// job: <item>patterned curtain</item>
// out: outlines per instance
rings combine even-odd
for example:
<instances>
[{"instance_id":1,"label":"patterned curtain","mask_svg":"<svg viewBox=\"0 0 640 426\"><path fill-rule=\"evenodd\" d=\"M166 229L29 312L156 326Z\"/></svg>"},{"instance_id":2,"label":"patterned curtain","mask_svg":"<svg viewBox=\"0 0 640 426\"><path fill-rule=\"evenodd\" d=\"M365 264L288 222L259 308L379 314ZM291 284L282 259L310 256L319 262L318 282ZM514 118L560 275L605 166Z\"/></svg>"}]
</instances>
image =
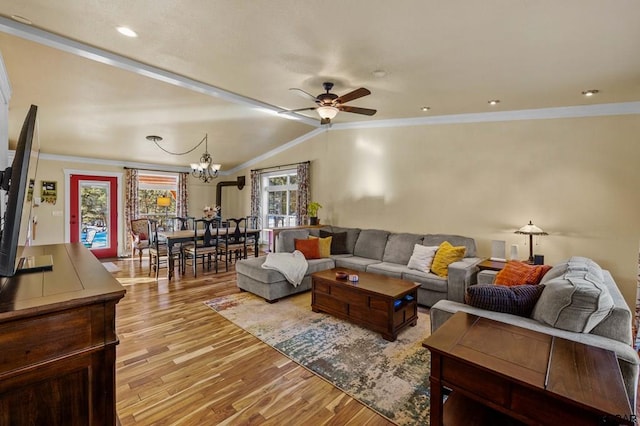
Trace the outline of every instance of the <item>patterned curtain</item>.
<instances>
[{"instance_id":1,"label":"patterned curtain","mask_svg":"<svg viewBox=\"0 0 640 426\"><path fill-rule=\"evenodd\" d=\"M177 216L182 217L188 216L188 191L187 186L189 173L178 173L178 187L176 201L176 210Z\"/></svg>"},{"instance_id":2,"label":"patterned curtain","mask_svg":"<svg viewBox=\"0 0 640 426\"><path fill-rule=\"evenodd\" d=\"M310 199L310 175L309 170L310 162L305 162L298 164L297 169L298 188L297 195L297 208L296 212L297 218L297 225L300 226L305 224L305 220L307 216L307 209Z\"/></svg>"},{"instance_id":3,"label":"patterned curtain","mask_svg":"<svg viewBox=\"0 0 640 426\"><path fill-rule=\"evenodd\" d=\"M130 252L132 248L131 245L131 239L129 236L131 233L131 229L130 224L131 220L138 218L139 214L138 177L138 169L125 169L125 192L124 209L126 234L125 241L125 246L126 252Z\"/></svg>"},{"instance_id":4,"label":"patterned curtain","mask_svg":"<svg viewBox=\"0 0 640 426\"><path fill-rule=\"evenodd\" d=\"M251 173L251 216L257 217L257 226L262 229L262 209L261 200L262 196L261 192L261 175L260 171L252 170Z\"/></svg>"}]
</instances>

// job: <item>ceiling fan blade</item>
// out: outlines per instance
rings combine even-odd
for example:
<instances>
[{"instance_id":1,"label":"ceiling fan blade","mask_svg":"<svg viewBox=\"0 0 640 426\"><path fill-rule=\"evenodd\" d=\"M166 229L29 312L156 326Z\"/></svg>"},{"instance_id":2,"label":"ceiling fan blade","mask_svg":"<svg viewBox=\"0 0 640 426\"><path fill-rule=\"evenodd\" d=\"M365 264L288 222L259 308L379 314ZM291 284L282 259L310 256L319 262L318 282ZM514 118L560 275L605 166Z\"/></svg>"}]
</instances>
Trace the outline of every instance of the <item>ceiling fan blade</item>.
<instances>
[{"instance_id":1,"label":"ceiling fan blade","mask_svg":"<svg viewBox=\"0 0 640 426\"><path fill-rule=\"evenodd\" d=\"M279 114L288 113L298 112L305 111L314 110L318 108L316 107L309 107L305 108L302 108L290 110L283 110L278 112Z\"/></svg>"},{"instance_id":2,"label":"ceiling fan blade","mask_svg":"<svg viewBox=\"0 0 640 426\"><path fill-rule=\"evenodd\" d=\"M360 88L351 92L339 97L333 102L339 104L345 103L358 98L371 94L371 93L368 89L364 88Z\"/></svg>"},{"instance_id":3,"label":"ceiling fan blade","mask_svg":"<svg viewBox=\"0 0 640 426\"><path fill-rule=\"evenodd\" d=\"M377 111L377 110L365 108L341 105L337 107L339 110L347 112L361 114L370 116L374 115Z\"/></svg>"},{"instance_id":4,"label":"ceiling fan blade","mask_svg":"<svg viewBox=\"0 0 640 426\"><path fill-rule=\"evenodd\" d=\"M314 96L307 92L301 89L297 88L291 88L288 90L292 90L297 91L297 93L306 98L308 98L316 102L317 100L316 96Z\"/></svg>"},{"instance_id":5,"label":"ceiling fan blade","mask_svg":"<svg viewBox=\"0 0 640 426\"><path fill-rule=\"evenodd\" d=\"M321 125L328 124L332 121L328 118L322 118L320 123Z\"/></svg>"}]
</instances>

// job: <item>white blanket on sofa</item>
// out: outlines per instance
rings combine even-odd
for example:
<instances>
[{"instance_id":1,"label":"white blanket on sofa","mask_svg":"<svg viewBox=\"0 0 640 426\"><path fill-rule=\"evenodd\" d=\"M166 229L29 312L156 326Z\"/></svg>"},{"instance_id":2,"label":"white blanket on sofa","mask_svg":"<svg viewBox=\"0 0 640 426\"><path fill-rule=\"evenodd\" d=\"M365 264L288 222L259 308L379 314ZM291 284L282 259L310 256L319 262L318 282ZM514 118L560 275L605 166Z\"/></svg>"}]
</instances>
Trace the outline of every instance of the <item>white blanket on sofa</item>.
<instances>
[{"instance_id":1,"label":"white blanket on sofa","mask_svg":"<svg viewBox=\"0 0 640 426\"><path fill-rule=\"evenodd\" d=\"M284 252L280 253L268 253L265 261L262 265L262 268L276 270L283 274L286 279L296 288L302 281L306 273L308 264L303 254L300 251L296 250L292 253L288 253Z\"/></svg>"}]
</instances>

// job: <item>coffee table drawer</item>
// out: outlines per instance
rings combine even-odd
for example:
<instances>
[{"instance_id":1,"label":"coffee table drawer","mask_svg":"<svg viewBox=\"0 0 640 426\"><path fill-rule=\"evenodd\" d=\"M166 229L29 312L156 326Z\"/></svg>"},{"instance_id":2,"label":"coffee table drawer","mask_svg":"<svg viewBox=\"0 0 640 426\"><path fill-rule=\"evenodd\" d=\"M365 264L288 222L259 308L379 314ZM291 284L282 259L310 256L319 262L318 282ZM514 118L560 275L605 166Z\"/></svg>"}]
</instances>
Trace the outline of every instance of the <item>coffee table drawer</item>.
<instances>
[{"instance_id":1,"label":"coffee table drawer","mask_svg":"<svg viewBox=\"0 0 640 426\"><path fill-rule=\"evenodd\" d=\"M349 316L356 319L360 320L365 323L375 327L376 330L380 329L386 329L388 322L386 315L380 315L379 313L375 312L365 306L355 305L349 305Z\"/></svg>"},{"instance_id":2,"label":"coffee table drawer","mask_svg":"<svg viewBox=\"0 0 640 426\"><path fill-rule=\"evenodd\" d=\"M353 304L364 305L367 303L367 295L350 288L346 288L341 286L333 286L331 290L331 294L336 298L344 301L349 304Z\"/></svg>"},{"instance_id":3,"label":"coffee table drawer","mask_svg":"<svg viewBox=\"0 0 640 426\"><path fill-rule=\"evenodd\" d=\"M314 302L316 307L324 310L325 309L332 312L341 314L346 315L349 313L349 305L343 301L339 300L335 298L330 295L326 295L321 293L316 293Z\"/></svg>"}]
</instances>

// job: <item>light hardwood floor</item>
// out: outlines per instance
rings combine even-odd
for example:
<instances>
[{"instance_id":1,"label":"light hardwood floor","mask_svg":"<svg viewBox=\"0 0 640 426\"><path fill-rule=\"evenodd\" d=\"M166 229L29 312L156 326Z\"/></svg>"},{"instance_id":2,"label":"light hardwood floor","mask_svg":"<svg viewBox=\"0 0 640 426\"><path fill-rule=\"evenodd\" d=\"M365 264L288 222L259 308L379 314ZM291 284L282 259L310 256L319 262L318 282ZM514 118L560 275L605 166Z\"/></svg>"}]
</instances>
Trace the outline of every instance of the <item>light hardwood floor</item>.
<instances>
[{"instance_id":1,"label":"light hardwood floor","mask_svg":"<svg viewBox=\"0 0 640 426\"><path fill-rule=\"evenodd\" d=\"M157 282L148 277L148 261L144 261L141 268L137 260L117 259L111 261L122 269L112 275L135 283L125 286L127 293L117 306L116 326L120 341L117 351L116 376L117 412L122 425L214 425L218 424L311 425L391 425L387 420L222 317L202 303L216 297L238 292L233 266L228 272L199 274L195 279L190 271L167 282L165 269L161 270L161 279Z\"/></svg>"}]
</instances>

